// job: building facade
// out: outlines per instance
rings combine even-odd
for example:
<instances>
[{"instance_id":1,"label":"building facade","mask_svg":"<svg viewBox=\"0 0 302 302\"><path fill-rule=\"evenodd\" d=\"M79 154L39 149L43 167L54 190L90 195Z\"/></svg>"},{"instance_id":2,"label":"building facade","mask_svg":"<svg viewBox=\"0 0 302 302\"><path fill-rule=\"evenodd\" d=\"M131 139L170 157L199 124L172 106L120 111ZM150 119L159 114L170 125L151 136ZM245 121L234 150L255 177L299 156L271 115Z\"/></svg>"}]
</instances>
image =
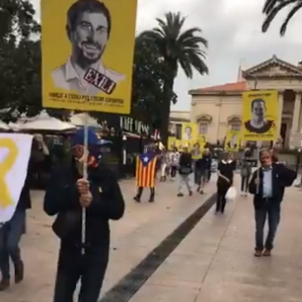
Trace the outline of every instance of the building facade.
<instances>
[{"instance_id":1,"label":"building facade","mask_svg":"<svg viewBox=\"0 0 302 302\"><path fill-rule=\"evenodd\" d=\"M278 127L280 135L280 139L285 147L289 147L290 136L301 131L302 121L301 109L302 83L302 63L294 65L273 56L272 58L248 69L242 72L242 81L218 86L191 90L189 93L192 96L190 118L191 122L196 122L199 126L199 133L206 135L207 141L213 144L223 143L228 129L238 130L241 126L242 108L242 92L246 90L256 89L263 90L271 89L278 90L279 94L279 98L278 102L280 118L278 122Z\"/></svg>"}]
</instances>

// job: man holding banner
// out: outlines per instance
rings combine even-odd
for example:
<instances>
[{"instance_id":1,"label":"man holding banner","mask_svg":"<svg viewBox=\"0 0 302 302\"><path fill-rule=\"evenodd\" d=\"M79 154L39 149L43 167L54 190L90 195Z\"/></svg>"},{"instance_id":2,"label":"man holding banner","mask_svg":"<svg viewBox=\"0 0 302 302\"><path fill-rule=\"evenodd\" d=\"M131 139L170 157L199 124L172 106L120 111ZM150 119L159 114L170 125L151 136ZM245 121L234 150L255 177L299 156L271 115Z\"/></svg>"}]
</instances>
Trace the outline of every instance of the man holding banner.
<instances>
[{"instance_id":1,"label":"man holding banner","mask_svg":"<svg viewBox=\"0 0 302 302\"><path fill-rule=\"evenodd\" d=\"M81 278L80 302L97 302L109 258L109 219L120 219L124 211L124 202L115 177L107 167L97 165L93 158L96 157L90 147L96 144L95 136L88 128L88 111L95 111L129 115L131 106L132 76L137 4L137 0L119 1L99 0L41 0L42 30L42 85L43 107L84 111L86 118L83 132L73 148L74 161L71 168L61 169L51 182L45 197L45 211L51 215L59 214L53 226L54 230L61 240L54 302L72 301L77 282Z\"/></svg>"},{"instance_id":2,"label":"man holding banner","mask_svg":"<svg viewBox=\"0 0 302 302\"><path fill-rule=\"evenodd\" d=\"M112 171L98 160L98 151L99 139L91 128L88 132L88 150L84 150L84 129L80 129L74 136L72 144L72 151L73 157L71 165L60 167L53 172L46 191L44 202L44 210L49 216L57 215L52 229L61 241L55 287L54 302L72 301L76 285L81 278L81 288L79 296L79 302L96 302L99 296L109 258L110 235L109 220L118 220L123 216L125 207L124 200L118 182ZM86 240L82 242L81 234L82 228L82 208L86 208ZM84 166L84 153L88 151L88 179L83 178ZM84 247L85 253L81 252Z\"/></svg>"}]
</instances>

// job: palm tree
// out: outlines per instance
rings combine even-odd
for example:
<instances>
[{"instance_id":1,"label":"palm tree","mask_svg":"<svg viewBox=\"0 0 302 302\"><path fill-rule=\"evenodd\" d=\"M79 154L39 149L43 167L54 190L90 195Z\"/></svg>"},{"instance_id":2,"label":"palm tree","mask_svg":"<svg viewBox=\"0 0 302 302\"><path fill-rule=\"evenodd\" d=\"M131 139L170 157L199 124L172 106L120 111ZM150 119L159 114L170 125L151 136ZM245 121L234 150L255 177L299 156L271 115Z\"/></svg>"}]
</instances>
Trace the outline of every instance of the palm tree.
<instances>
[{"instance_id":1,"label":"palm tree","mask_svg":"<svg viewBox=\"0 0 302 302\"><path fill-rule=\"evenodd\" d=\"M152 30L145 31L140 36L146 39L150 39L157 49L159 56L163 61L166 71L166 78L163 87L165 98L162 110L162 124L161 135L164 142L166 142L167 136L171 102L176 102L175 94L173 92L174 81L177 75L179 66L182 68L186 76L191 79L193 76L193 69L197 70L200 75L208 74L208 69L204 61L206 57L206 53L204 48L207 48L208 44L207 40L202 37L200 28L195 27L185 30L183 28L186 18L182 16L180 12L176 13L170 12L166 14L164 19L156 19L158 26Z\"/></svg>"},{"instance_id":2,"label":"palm tree","mask_svg":"<svg viewBox=\"0 0 302 302\"><path fill-rule=\"evenodd\" d=\"M266 32L270 25L273 20L276 16L281 10L290 6L292 6L286 18L281 26L280 31L280 35L283 35L282 36L286 33L287 27L289 22L302 6L302 0L266 0L263 9L263 13L266 14L266 18L262 26L262 32Z\"/></svg>"}]
</instances>

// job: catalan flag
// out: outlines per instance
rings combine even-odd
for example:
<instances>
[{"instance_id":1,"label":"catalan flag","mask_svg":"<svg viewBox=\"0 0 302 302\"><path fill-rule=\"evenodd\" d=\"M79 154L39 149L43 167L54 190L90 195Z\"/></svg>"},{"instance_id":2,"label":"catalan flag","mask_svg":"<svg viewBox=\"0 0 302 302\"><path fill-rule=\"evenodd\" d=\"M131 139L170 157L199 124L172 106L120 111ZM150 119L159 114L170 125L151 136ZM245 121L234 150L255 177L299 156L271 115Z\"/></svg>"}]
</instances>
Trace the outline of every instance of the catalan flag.
<instances>
[{"instance_id":1,"label":"catalan flag","mask_svg":"<svg viewBox=\"0 0 302 302\"><path fill-rule=\"evenodd\" d=\"M137 187L144 187L153 188L155 185L155 176L157 157L155 153L153 152L147 152L142 154L137 157L136 174Z\"/></svg>"}]
</instances>

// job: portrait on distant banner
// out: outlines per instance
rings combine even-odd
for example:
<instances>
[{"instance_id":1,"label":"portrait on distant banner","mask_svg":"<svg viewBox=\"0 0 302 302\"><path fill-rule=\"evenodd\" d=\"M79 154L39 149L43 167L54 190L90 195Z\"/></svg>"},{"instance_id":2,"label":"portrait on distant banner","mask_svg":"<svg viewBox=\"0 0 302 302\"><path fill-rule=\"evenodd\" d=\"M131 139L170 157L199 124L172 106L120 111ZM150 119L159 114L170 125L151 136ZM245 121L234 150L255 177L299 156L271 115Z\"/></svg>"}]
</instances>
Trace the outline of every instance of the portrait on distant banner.
<instances>
[{"instance_id":1,"label":"portrait on distant banner","mask_svg":"<svg viewBox=\"0 0 302 302\"><path fill-rule=\"evenodd\" d=\"M226 136L225 145L224 147L225 151L231 152L235 152L239 150L240 144L240 131L237 131L229 130Z\"/></svg>"},{"instance_id":2,"label":"portrait on distant banner","mask_svg":"<svg viewBox=\"0 0 302 302\"><path fill-rule=\"evenodd\" d=\"M274 140L277 136L277 126L279 110L278 107L278 91L254 91L248 91L243 93L243 124L242 135L243 139L247 140L260 141L267 141Z\"/></svg>"},{"instance_id":3,"label":"portrait on distant banner","mask_svg":"<svg viewBox=\"0 0 302 302\"><path fill-rule=\"evenodd\" d=\"M182 136L181 138L183 142L185 142L192 141L197 139L197 124L193 123L183 123L182 126Z\"/></svg>"},{"instance_id":4,"label":"portrait on distant banner","mask_svg":"<svg viewBox=\"0 0 302 302\"><path fill-rule=\"evenodd\" d=\"M90 110L121 113L129 113L130 107L132 73L137 0L118 1L100 0L69 0L65 1L55 0L50 1L42 0L42 20L43 24L42 31L43 38L42 42L43 102L46 107L63 108ZM55 14L57 22L52 22ZM54 44L54 36L59 43ZM120 14L121 10L125 13Z\"/></svg>"}]
</instances>

